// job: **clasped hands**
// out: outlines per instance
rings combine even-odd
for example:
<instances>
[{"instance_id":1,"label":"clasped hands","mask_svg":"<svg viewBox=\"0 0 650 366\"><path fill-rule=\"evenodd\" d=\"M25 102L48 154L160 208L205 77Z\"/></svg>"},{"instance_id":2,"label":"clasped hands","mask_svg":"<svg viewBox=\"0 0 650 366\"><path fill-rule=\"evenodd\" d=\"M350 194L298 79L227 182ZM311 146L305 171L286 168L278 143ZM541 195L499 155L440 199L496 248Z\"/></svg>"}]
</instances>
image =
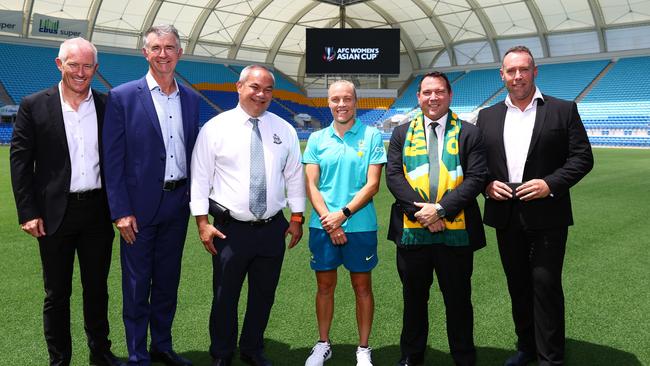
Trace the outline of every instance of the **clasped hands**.
<instances>
[{"instance_id":1,"label":"clasped hands","mask_svg":"<svg viewBox=\"0 0 650 366\"><path fill-rule=\"evenodd\" d=\"M519 185L514 192L506 183L497 180L490 182L486 188L486 193L489 198L499 201L504 201L513 198L513 195L523 201L528 201L547 197L551 192L546 182L542 179L533 179Z\"/></svg>"},{"instance_id":2,"label":"clasped hands","mask_svg":"<svg viewBox=\"0 0 650 366\"><path fill-rule=\"evenodd\" d=\"M329 212L319 217L321 224L323 228L329 235L331 240L334 245L342 245L347 242L347 238L344 231L341 227L342 224L347 218L341 210L333 212Z\"/></svg>"},{"instance_id":3,"label":"clasped hands","mask_svg":"<svg viewBox=\"0 0 650 366\"><path fill-rule=\"evenodd\" d=\"M433 203L415 202L414 203L415 206L420 207L419 211L415 213L415 217L420 224L431 232L442 232L445 228L444 220L438 216L436 208Z\"/></svg>"}]
</instances>

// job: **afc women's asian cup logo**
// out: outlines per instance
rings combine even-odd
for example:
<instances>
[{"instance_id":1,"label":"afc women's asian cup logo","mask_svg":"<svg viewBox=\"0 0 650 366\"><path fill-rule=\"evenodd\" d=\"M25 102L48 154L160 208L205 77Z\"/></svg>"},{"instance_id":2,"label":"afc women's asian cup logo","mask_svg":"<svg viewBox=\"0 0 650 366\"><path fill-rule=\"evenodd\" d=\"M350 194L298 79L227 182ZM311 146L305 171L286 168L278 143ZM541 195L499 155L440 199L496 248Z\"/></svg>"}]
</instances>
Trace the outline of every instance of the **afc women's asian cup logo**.
<instances>
[{"instance_id":1,"label":"afc women's asian cup logo","mask_svg":"<svg viewBox=\"0 0 650 366\"><path fill-rule=\"evenodd\" d=\"M335 47L324 47L324 51L323 58L326 62L330 62L334 60L336 58L336 54Z\"/></svg>"}]
</instances>

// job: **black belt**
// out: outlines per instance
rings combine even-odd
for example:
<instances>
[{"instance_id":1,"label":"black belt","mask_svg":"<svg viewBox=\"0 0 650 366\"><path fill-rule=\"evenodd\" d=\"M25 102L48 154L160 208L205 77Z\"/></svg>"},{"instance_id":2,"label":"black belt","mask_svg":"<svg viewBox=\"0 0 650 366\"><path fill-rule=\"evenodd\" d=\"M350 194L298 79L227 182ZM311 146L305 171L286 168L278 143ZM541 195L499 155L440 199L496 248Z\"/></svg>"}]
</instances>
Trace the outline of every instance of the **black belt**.
<instances>
[{"instance_id":1,"label":"black belt","mask_svg":"<svg viewBox=\"0 0 650 366\"><path fill-rule=\"evenodd\" d=\"M163 187L163 191L172 191L180 187L185 185L187 183L187 179L186 178L174 181L165 181Z\"/></svg>"},{"instance_id":2,"label":"black belt","mask_svg":"<svg viewBox=\"0 0 650 366\"><path fill-rule=\"evenodd\" d=\"M95 190L91 190L79 192L70 192L68 196L69 198L70 199L80 201L88 200L97 196L101 195L102 190L100 189L93 189Z\"/></svg>"},{"instance_id":3,"label":"black belt","mask_svg":"<svg viewBox=\"0 0 650 366\"><path fill-rule=\"evenodd\" d=\"M248 225L253 226L261 226L269 223L282 216L282 211L278 211L276 214L268 218L264 219L248 221L243 221L232 218L232 221L239 223Z\"/></svg>"}]
</instances>

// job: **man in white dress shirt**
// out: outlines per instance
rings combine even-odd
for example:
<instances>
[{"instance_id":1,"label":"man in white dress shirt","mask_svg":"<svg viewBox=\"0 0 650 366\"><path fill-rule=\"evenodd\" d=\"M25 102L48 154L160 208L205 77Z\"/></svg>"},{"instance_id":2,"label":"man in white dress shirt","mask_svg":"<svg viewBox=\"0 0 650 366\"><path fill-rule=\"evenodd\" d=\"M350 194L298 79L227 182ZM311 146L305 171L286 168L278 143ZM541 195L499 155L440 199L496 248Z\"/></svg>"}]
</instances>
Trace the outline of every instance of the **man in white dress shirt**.
<instances>
[{"instance_id":1,"label":"man in white dress shirt","mask_svg":"<svg viewBox=\"0 0 650 366\"><path fill-rule=\"evenodd\" d=\"M38 240L44 281L45 296L43 314L45 339L48 347L50 365L70 365L72 358L72 342L70 328L70 301L75 254L79 262L82 288L84 324L90 353L89 360L91 365L123 365L110 351L107 279L110 267L114 234L110 219L103 172L100 139L105 105L105 96L91 89L90 84L98 67L96 47L80 37L63 41L55 62L63 77L57 85L23 98L17 115L10 149L11 177L21 229Z\"/></svg>"},{"instance_id":2,"label":"man in white dress shirt","mask_svg":"<svg viewBox=\"0 0 650 366\"><path fill-rule=\"evenodd\" d=\"M213 366L230 365L237 341L237 308L243 280L248 275L248 304L239 342L240 356L243 362L252 365L272 365L263 354L263 337L273 303L284 254L285 236L290 235L289 249L294 247L302 236L303 213L305 208L305 190L298 137L294 128L281 118L266 110L271 102L275 80L272 73L261 65L251 65L242 70L237 86L239 102L236 108L224 112L208 121L201 130L192 156L191 169L191 210L196 219L200 237L206 250L213 255L213 301L210 319L210 354L214 359ZM208 220L209 200L213 200L229 210L230 217L225 224L211 225ZM289 223L281 211L288 205L292 213Z\"/></svg>"},{"instance_id":3,"label":"man in white dress shirt","mask_svg":"<svg viewBox=\"0 0 650 366\"><path fill-rule=\"evenodd\" d=\"M531 52L526 46L514 46L505 52L500 73L508 92L506 99L480 111L477 122L485 139L489 174L485 190L484 224L495 228L501 262L506 276L517 340L517 352L505 361L504 366L524 366L536 360L540 366L564 365L565 339L564 297L562 283L562 271L569 228L573 223L570 188L580 181L593 167L593 157L589 141L575 102L558 99L543 93L534 85L538 70Z\"/></svg>"}]
</instances>

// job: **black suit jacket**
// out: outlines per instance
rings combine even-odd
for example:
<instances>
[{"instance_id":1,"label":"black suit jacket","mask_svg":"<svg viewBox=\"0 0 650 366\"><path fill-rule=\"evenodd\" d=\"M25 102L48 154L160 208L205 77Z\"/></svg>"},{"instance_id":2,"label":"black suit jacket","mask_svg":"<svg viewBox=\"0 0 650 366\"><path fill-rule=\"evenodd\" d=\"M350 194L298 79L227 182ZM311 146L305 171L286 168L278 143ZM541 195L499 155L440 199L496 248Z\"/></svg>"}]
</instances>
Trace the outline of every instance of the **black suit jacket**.
<instances>
[{"instance_id":1,"label":"black suit jacket","mask_svg":"<svg viewBox=\"0 0 650 366\"><path fill-rule=\"evenodd\" d=\"M593 157L590 144L575 103L543 95L544 100L538 100L536 117L523 175L523 182L537 178L545 180L553 196L521 203L521 212L526 225L531 229L544 229L572 225L573 221L569 189L593 168ZM509 178L503 139L504 126L507 107L503 101L479 112L477 125L483 133L488 154L488 183L496 180L507 182ZM506 228L514 201L498 201L486 199L485 203L484 220L487 225L500 229Z\"/></svg>"},{"instance_id":2,"label":"black suit jacket","mask_svg":"<svg viewBox=\"0 0 650 366\"><path fill-rule=\"evenodd\" d=\"M71 166L58 85L23 98L17 114L10 149L10 164L12 184L18 213L18 219L20 224L39 217L43 219L47 236L54 234L61 224L66 209L71 178ZM105 96L92 90L97 115L98 129L98 143L101 150L101 135L105 102ZM102 155L100 150L100 164ZM102 186L104 186L102 175Z\"/></svg>"},{"instance_id":3,"label":"black suit jacket","mask_svg":"<svg viewBox=\"0 0 650 366\"><path fill-rule=\"evenodd\" d=\"M483 191L487 171L485 155L485 150L480 132L473 124L462 122L461 133L459 139L460 158L464 176L463 182L455 189L445 194L439 202L446 209L446 218L453 218L463 209L471 247L476 250L485 246L485 235L480 211L475 197ZM386 181L389 189L396 199L392 206L388 235L388 239L400 245L403 229L403 212L411 219L415 220L414 214L420 209L412 203L424 201L408 183L404 175L402 163L403 148L409 123L405 123L395 128L392 134L389 146L386 170Z\"/></svg>"}]
</instances>

